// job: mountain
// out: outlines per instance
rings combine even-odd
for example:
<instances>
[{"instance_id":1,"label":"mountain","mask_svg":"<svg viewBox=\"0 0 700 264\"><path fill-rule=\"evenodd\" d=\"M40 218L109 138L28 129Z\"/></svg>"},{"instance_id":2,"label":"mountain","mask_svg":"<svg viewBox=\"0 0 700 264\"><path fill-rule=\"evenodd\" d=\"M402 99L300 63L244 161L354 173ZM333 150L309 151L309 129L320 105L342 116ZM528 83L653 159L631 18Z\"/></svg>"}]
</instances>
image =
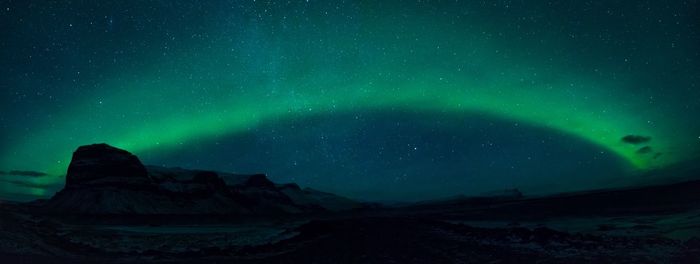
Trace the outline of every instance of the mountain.
<instances>
[{"instance_id":1,"label":"mountain","mask_svg":"<svg viewBox=\"0 0 700 264\"><path fill-rule=\"evenodd\" d=\"M691 180L677 183L623 188L592 190L557 194L553 195L528 197L516 192L493 196L457 197L447 199L421 202L405 206L400 209L414 212L425 210L431 212L438 211L442 213L456 214L465 219L511 220L520 219L548 219L560 217L599 217L636 215L672 214L700 209L700 180Z\"/></svg>"},{"instance_id":2,"label":"mountain","mask_svg":"<svg viewBox=\"0 0 700 264\"><path fill-rule=\"evenodd\" d=\"M50 213L100 215L193 215L200 214L223 215L267 215L313 213L328 211L339 211L360 208L362 204L339 196L310 189L301 189L297 184L275 184L263 174L245 175L209 171L151 166L144 166L138 158L127 151L104 144L94 144L80 147L74 152L66 177L66 183L64 188L43 204L43 210Z\"/></svg>"},{"instance_id":3,"label":"mountain","mask_svg":"<svg viewBox=\"0 0 700 264\"><path fill-rule=\"evenodd\" d=\"M620 189L595 190L546 196L525 196L517 189L493 191L474 197L462 196L407 205L371 207L328 193L302 188L295 184L276 184L262 174L244 175L211 171L145 166L131 153L102 144L79 147L75 152L68 171L65 188L49 200L29 203L0 203L0 259L5 263L192 263L229 262L252 263L512 263L533 261L542 263L700 263L700 179L679 183ZM315 214L321 212L347 210L360 207L370 210Z\"/></svg>"}]
</instances>

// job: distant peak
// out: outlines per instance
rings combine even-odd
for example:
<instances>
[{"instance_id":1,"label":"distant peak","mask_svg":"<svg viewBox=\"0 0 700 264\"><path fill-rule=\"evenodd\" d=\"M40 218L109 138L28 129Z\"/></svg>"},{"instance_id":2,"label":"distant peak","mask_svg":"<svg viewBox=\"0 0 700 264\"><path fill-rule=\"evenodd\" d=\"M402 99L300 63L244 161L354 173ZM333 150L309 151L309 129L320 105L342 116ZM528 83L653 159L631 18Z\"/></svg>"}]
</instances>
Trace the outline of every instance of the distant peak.
<instances>
[{"instance_id":1,"label":"distant peak","mask_svg":"<svg viewBox=\"0 0 700 264\"><path fill-rule=\"evenodd\" d=\"M273 187L275 186L273 182L268 179L265 174L257 174L250 176L245 183L246 186L257 187Z\"/></svg>"}]
</instances>

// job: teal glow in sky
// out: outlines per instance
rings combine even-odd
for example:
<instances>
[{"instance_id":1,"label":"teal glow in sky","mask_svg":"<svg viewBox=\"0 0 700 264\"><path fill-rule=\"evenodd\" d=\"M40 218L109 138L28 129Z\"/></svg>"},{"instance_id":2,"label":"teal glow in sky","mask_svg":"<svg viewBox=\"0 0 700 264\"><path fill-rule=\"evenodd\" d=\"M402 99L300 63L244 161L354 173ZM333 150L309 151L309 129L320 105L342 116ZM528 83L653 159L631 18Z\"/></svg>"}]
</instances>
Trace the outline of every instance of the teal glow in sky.
<instances>
[{"instance_id":1,"label":"teal glow in sky","mask_svg":"<svg viewBox=\"0 0 700 264\"><path fill-rule=\"evenodd\" d=\"M185 1L84 4L50 4L19 2L2 5L2 68L2 134L0 170L24 169L47 172L53 176L22 179L33 184L20 186L6 181L0 183L0 192L48 196L52 190L43 187L59 183L76 146L103 141L143 156L147 162L176 166L168 156L203 143L237 144L226 139L264 129L294 132L313 126L313 117L353 116L357 113L412 113L427 119L469 120L475 116L488 116L496 122L512 125L512 133L522 133L517 127L536 128L591 144L603 159L620 159L625 172L633 174L696 159L700 142L700 126L696 121L700 113L698 7L691 3L620 2L542 3L503 1L484 3L446 1L424 2L372 1L346 4L338 1L282 3L260 1L189 3ZM342 175L304 177L325 164L319 159L305 171L290 171L290 175L270 175L282 181L300 180L308 186L344 190L318 178ZM223 170L241 170L227 163L208 164ZM642 142L626 142L621 138L631 135L649 139ZM281 142L280 148L305 148ZM548 149L531 148L533 153L546 153ZM469 132L455 129L454 137ZM263 167L254 169L265 172L277 169ZM361 186L351 192L360 197ZM411 134L411 128L396 133ZM339 127L349 124L337 121Z\"/></svg>"}]
</instances>

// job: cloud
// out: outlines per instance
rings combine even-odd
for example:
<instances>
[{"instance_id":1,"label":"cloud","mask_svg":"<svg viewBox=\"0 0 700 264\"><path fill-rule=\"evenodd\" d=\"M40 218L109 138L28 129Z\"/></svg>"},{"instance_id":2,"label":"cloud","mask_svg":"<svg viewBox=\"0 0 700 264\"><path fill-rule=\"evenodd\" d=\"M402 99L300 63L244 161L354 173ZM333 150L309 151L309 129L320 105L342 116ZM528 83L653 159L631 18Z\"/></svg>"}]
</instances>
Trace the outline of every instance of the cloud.
<instances>
[{"instance_id":1,"label":"cloud","mask_svg":"<svg viewBox=\"0 0 700 264\"><path fill-rule=\"evenodd\" d=\"M635 144L633 145L649 142L651 139L651 137L638 135L627 135L623 137L622 136L621 140L626 143L631 144Z\"/></svg>"},{"instance_id":2,"label":"cloud","mask_svg":"<svg viewBox=\"0 0 700 264\"><path fill-rule=\"evenodd\" d=\"M0 182L10 183L16 185L24 187L35 188L39 188L43 189L53 186L50 184L34 183L20 180L0 179Z\"/></svg>"},{"instance_id":3,"label":"cloud","mask_svg":"<svg viewBox=\"0 0 700 264\"><path fill-rule=\"evenodd\" d=\"M649 146L645 146L641 148L639 148L636 152L639 154L646 154L652 152L652 148Z\"/></svg>"},{"instance_id":4,"label":"cloud","mask_svg":"<svg viewBox=\"0 0 700 264\"><path fill-rule=\"evenodd\" d=\"M30 201L38 199L43 198L43 195L37 195L29 193L15 192L0 192L0 203L3 203L3 201Z\"/></svg>"},{"instance_id":5,"label":"cloud","mask_svg":"<svg viewBox=\"0 0 700 264\"><path fill-rule=\"evenodd\" d=\"M2 171L0 171L0 175L11 175L20 176L37 177L41 177L49 175L43 172L33 171L16 170L12 170L8 172Z\"/></svg>"}]
</instances>

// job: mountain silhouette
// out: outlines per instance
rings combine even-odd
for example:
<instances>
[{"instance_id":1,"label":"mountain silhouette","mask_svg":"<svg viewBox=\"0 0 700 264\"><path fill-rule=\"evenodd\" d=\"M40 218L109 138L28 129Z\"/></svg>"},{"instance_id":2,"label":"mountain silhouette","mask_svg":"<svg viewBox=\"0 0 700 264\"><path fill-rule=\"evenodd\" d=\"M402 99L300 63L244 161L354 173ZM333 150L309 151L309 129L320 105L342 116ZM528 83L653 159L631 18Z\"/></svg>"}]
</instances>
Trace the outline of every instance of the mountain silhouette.
<instances>
[{"instance_id":1,"label":"mountain silhouette","mask_svg":"<svg viewBox=\"0 0 700 264\"><path fill-rule=\"evenodd\" d=\"M144 166L136 156L125 150L119 149L106 144L94 144L79 147L74 153L67 172L65 187L43 205L44 211L65 214L111 215L118 214L153 215L184 215L201 214L224 215L269 215L311 213L327 211L339 211L360 208L362 204L349 199L311 189L301 189L297 184L275 184L263 174L246 175L197 170L151 166Z\"/></svg>"}]
</instances>

